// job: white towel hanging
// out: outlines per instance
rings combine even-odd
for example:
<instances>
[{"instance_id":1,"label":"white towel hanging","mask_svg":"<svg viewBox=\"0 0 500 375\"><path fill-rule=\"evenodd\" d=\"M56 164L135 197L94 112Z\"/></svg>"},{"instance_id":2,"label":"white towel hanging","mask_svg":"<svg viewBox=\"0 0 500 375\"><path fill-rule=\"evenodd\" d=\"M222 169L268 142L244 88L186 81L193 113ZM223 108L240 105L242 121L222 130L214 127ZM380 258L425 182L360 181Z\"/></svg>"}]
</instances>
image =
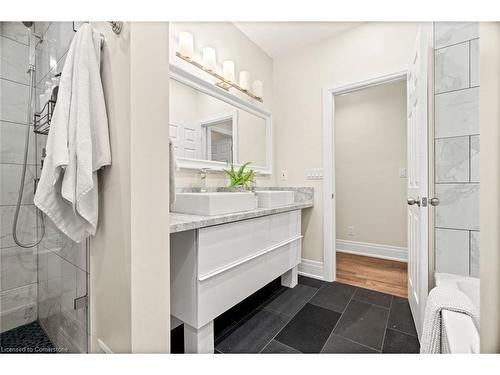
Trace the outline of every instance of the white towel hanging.
<instances>
[{"instance_id":1,"label":"white towel hanging","mask_svg":"<svg viewBox=\"0 0 500 375\"><path fill-rule=\"evenodd\" d=\"M96 232L98 217L98 191L97 170L106 165L111 165L108 123L100 73L101 34L93 29L89 24L83 24L76 33L69 49L61 76L57 101L47 141L47 154L35 197L34 202L54 223L58 228L74 241L79 242Z\"/></svg>"}]
</instances>

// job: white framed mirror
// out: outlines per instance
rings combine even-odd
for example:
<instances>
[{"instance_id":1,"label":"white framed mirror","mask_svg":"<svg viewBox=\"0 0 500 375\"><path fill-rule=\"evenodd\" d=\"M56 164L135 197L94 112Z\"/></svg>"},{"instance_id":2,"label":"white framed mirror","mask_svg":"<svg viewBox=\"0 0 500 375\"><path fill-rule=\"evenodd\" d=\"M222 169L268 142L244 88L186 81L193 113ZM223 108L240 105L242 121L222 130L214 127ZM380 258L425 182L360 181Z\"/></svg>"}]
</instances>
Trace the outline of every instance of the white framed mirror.
<instances>
[{"instance_id":1,"label":"white framed mirror","mask_svg":"<svg viewBox=\"0 0 500 375\"><path fill-rule=\"evenodd\" d=\"M251 162L251 168L260 174L272 174L272 123L271 114L263 109L259 105L248 102L174 65L170 65L170 92L169 96L170 112L169 129L174 148L174 153L179 168L186 169L222 171L232 162L237 166L247 162Z\"/></svg>"}]
</instances>

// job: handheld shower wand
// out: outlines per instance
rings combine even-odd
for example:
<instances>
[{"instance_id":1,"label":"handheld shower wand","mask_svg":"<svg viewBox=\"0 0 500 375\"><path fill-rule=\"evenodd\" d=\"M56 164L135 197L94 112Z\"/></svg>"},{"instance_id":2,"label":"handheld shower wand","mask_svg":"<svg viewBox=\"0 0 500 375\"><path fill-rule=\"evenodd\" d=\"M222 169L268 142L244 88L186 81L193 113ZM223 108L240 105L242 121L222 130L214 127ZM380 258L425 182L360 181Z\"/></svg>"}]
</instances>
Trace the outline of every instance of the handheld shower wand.
<instances>
[{"instance_id":1,"label":"handheld shower wand","mask_svg":"<svg viewBox=\"0 0 500 375\"><path fill-rule=\"evenodd\" d=\"M34 22L22 22L29 30L29 59L27 72L29 75L29 95L27 107L27 121L25 137L24 152L24 157L17 202L13 220L12 233L14 242L19 246L25 248L29 248L37 246L41 241L45 234L45 224L42 212L37 209L41 222L41 234L39 239L35 243L25 244L20 241L17 236L18 224L20 209L22 201L26 176L26 172L28 159L30 129L33 124L34 106L35 71L35 41L33 37L33 26Z\"/></svg>"}]
</instances>

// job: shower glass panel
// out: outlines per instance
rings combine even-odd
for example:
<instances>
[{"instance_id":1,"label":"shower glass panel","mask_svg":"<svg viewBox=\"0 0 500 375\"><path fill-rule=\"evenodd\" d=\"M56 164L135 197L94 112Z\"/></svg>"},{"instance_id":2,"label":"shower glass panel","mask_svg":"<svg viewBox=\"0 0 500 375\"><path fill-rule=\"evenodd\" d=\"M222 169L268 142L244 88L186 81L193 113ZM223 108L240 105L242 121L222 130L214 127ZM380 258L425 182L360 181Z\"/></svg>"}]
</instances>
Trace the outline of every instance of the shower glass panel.
<instances>
[{"instance_id":1,"label":"shower glass panel","mask_svg":"<svg viewBox=\"0 0 500 375\"><path fill-rule=\"evenodd\" d=\"M434 26L435 72L434 98L435 156L435 195L440 201L435 210L435 272L446 273L465 276L479 277L479 97L479 24L462 22L436 22Z\"/></svg>"},{"instance_id":2,"label":"shower glass panel","mask_svg":"<svg viewBox=\"0 0 500 375\"><path fill-rule=\"evenodd\" d=\"M43 166L47 136L33 133L32 121L27 120L30 83L26 72L30 61L35 69L33 111L40 111L48 99L47 92L57 85L57 74L62 71L66 55L75 32L74 22L2 22L0 26L1 42L0 48L1 54L0 126L1 142L1 203L0 208L1 238L0 324L2 335L2 347L9 345L18 347L40 344L38 331L47 337L56 352L88 352L88 309L86 301L88 280L88 242L75 243L57 229L50 219L39 216L33 203L34 187ZM17 232L20 243L31 245L41 241L36 247L20 247L13 240L12 229L23 164L26 125L30 127L25 181L19 216ZM15 341L19 330L19 337L34 336L31 342Z\"/></svg>"}]
</instances>

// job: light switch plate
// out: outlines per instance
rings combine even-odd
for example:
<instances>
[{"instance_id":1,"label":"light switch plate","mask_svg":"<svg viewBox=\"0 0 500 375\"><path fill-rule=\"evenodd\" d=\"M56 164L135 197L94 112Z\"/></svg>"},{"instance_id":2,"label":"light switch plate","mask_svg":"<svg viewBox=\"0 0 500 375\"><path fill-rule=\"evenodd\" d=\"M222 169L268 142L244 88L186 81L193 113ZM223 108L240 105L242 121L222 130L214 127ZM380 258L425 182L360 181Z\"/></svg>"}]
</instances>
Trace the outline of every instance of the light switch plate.
<instances>
[{"instance_id":1,"label":"light switch plate","mask_svg":"<svg viewBox=\"0 0 500 375\"><path fill-rule=\"evenodd\" d=\"M287 170L283 170L281 171L281 175L280 177L282 181L286 181L288 178L288 174Z\"/></svg>"},{"instance_id":2,"label":"light switch plate","mask_svg":"<svg viewBox=\"0 0 500 375\"><path fill-rule=\"evenodd\" d=\"M399 169L399 177L402 178L406 178L407 176L407 171L406 167L403 167Z\"/></svg>"},{"instance_id":3,"label":"light switch plate","mask_svg":"<svg viewBox=\"0 0 500 375\"><path fill-rule=\"evenodd\" d=\"M311 180L321 180L323 177L323 169L321 168L307 168L305 171L306 179Z\"/></svg>"}]
</instances>

